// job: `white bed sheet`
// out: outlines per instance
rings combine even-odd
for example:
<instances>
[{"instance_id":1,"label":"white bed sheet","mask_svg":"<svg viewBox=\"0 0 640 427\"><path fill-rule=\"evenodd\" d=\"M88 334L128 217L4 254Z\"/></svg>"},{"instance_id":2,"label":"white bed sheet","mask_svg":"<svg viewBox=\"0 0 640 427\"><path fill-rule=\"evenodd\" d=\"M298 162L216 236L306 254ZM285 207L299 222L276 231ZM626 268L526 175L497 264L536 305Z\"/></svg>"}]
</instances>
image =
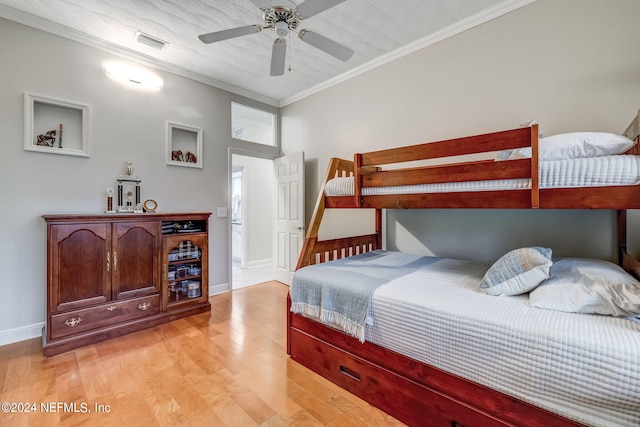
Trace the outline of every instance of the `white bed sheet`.
<instances>
[{"instance_id":1,"label":"white bed sheet","mask_svg":"<svg viewBox=\"0 0 640 427\"><path fill-rule=\"evenodd\" d=\"M528 307L528 296L506 297L489 296L478 287L488 265L443 258L429 267L383 285L374 292L370 313L374 323L366 326L365 335L366 340L515 397L571 419L593 426L640 426L640 324L626 319L604 316L566 313Z\"/></svg>"},{"instance_id":2,"label":"white bed sheet","mask_svg":"<svg viewBox=\"0 0 640 427\"><path fill-rule=\"evenodd\" d=\"M640 156L626 155L607 156L540 162L539 167L539 188L567 188L630 185L636 185L640 183ZM507 179L496 180L444 183L417 185L377 187L366 187L362 189L362 195L405 194L476 191L497 191L527 189L531 187L531 179ZM325 196L349 196L354 194L353 177L339 177L330 180L325 186Z\"/></svg>"}]
</instances>

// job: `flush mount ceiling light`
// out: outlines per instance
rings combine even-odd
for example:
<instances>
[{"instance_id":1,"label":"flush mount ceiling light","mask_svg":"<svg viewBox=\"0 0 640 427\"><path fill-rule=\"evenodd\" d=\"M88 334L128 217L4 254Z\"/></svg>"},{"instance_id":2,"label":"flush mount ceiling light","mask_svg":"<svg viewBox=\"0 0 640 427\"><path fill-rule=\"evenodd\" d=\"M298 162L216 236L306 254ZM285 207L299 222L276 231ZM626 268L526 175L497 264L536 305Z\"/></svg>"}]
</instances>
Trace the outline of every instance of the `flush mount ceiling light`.
<instances>
[{"instance_id":1,"label":"flush mount ceiling light","mask_svg":"<svg viewBox=\"0 0 640 427\"><path fill-rule=\"evenodd\" d=\"M139 68L125 63L115 62L106 62L103 66L103 71L110 77L116 80L129 85L149 89L159 90L163 87L164 83L163 79L147 69Z\"/></svg>"},{"instance_id":2,"label":"flush mount ceiling light","mask_svg":"<svg viewBox=\"0 0 640 427\"><path fill-rule=\"evenodd\" d=\"M259 32L265 29L273 29L278 37L274 41L272 49L271 66L271 76L278 76L284 74L286 54L286 37L291 32L298 32L301 40L345 62L351 58L354 53L352 49L310 30L305 29L298 31L300 22L341 3L346 0L305 0L298 5L288 0L249 0L263 12L264 25L249 25L200 35L199 39L203 42L208 44Z\"/></svg>"},{"instance_id":3,"label":"flush mount ceiling light","mask_svg":"<svg viewBox=\"0 0 640 427\"><path fill-rule=\"evenodd\" d=\"M140 43L158 50L161 50L169 43L167 42L152 36L139 31L137 31L134 36L134 40Z\"/></svg>"}]
</instances>

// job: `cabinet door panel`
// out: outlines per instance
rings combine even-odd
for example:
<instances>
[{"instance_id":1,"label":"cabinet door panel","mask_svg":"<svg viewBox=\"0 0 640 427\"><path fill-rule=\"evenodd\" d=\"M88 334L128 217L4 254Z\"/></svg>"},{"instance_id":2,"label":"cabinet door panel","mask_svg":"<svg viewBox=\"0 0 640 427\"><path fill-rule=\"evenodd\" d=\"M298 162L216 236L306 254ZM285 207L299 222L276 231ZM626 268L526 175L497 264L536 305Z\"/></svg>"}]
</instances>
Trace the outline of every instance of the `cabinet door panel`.
<instances>
[{"instance_id":1,"label":"cabinet door panel","mask_svg":"<svg viewBox=\"0 0 640 427\"><path fill-rule=\"evenodd\" d=\"M163 240L163 280L165 284L163 292L163 310L183 307L186 305L199 304L208 300L208 239L206 233L194 233L190 234L165 236Z\"/></svg>"},{"instance_id":2,"label":"cabinet door panel","mask_svg":"<svg viewBox=\"0 0 640 427\"><path fill-rule=\"evenodd\" d=\"M81 225L56 225L52 227L50 275L52 285L50 289L50 309L54 312L72 309L104 302L110 299L110 238L110 224L83 224Z\"/></svg>"},{"instance_id":3,"label":"cabinet door panel","mask_svg":"<svg viewBox=\"0 0 640 427\"><path fill-rule=\"evenodd\" d=\"M114 300L157 293L159 292L160 238L161 231L159 222L139 222L135 223L114 223L113 240L113 250L114 264L112 284Z\"/></svg>"}]
</instances>

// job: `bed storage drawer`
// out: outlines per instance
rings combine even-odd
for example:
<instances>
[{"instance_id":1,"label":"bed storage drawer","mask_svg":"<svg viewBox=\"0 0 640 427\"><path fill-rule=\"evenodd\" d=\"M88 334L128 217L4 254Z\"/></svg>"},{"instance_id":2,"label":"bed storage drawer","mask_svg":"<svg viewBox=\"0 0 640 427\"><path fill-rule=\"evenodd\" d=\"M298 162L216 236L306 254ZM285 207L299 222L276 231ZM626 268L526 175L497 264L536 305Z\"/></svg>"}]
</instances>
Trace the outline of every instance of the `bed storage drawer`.
<instances>
[{"instance_id":1,"label":"bed storage drawer","mask_svg":"<svg viewBox=\"0 0 640 427\"><path fill-rule=\"evenodd\" d=\"M291 329L292 339L291 358L316 372L345 389L387 412L392 413L403 422L413 426L426 425L441 426L502 426L509 425L464 403L451 398L429 388L399 376L394 373L366 361L298 330Z\"/></svg>"},{"instance_id":2,"label":"bed storage drawer","mask_svg":"<svg viewBox=\"0 0 640 427\"><path fill-rule=\"evenodd\" d=\"M55 339L85 331L98 328L133 319L158 313L160 308L159 295L155 295L119 302L113 302L90 308L68 312L51 316L51 337Z\"/></svg>"}]
</instances>

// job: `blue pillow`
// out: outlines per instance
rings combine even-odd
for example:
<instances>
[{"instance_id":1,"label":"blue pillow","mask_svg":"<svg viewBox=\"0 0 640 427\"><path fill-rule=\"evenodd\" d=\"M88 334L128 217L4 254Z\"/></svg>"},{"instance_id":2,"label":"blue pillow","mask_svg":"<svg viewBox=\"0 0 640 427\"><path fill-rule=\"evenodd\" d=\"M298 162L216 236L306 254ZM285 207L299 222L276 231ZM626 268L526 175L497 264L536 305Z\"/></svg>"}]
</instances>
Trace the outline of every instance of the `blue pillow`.
<instances>
[{"instance_id":1,"label":"blue pillow","mask_svg":"<svg viewBox=\"0 0 640 427\"><path fill-rule=\"evenodd\" d=\"M549 269L552 264L552 249L535 246L516 249L506 254L497 260L488 270L479 286L491 295L517 295L529 292L549 277Z\"/></svg>"}]
</instances>

